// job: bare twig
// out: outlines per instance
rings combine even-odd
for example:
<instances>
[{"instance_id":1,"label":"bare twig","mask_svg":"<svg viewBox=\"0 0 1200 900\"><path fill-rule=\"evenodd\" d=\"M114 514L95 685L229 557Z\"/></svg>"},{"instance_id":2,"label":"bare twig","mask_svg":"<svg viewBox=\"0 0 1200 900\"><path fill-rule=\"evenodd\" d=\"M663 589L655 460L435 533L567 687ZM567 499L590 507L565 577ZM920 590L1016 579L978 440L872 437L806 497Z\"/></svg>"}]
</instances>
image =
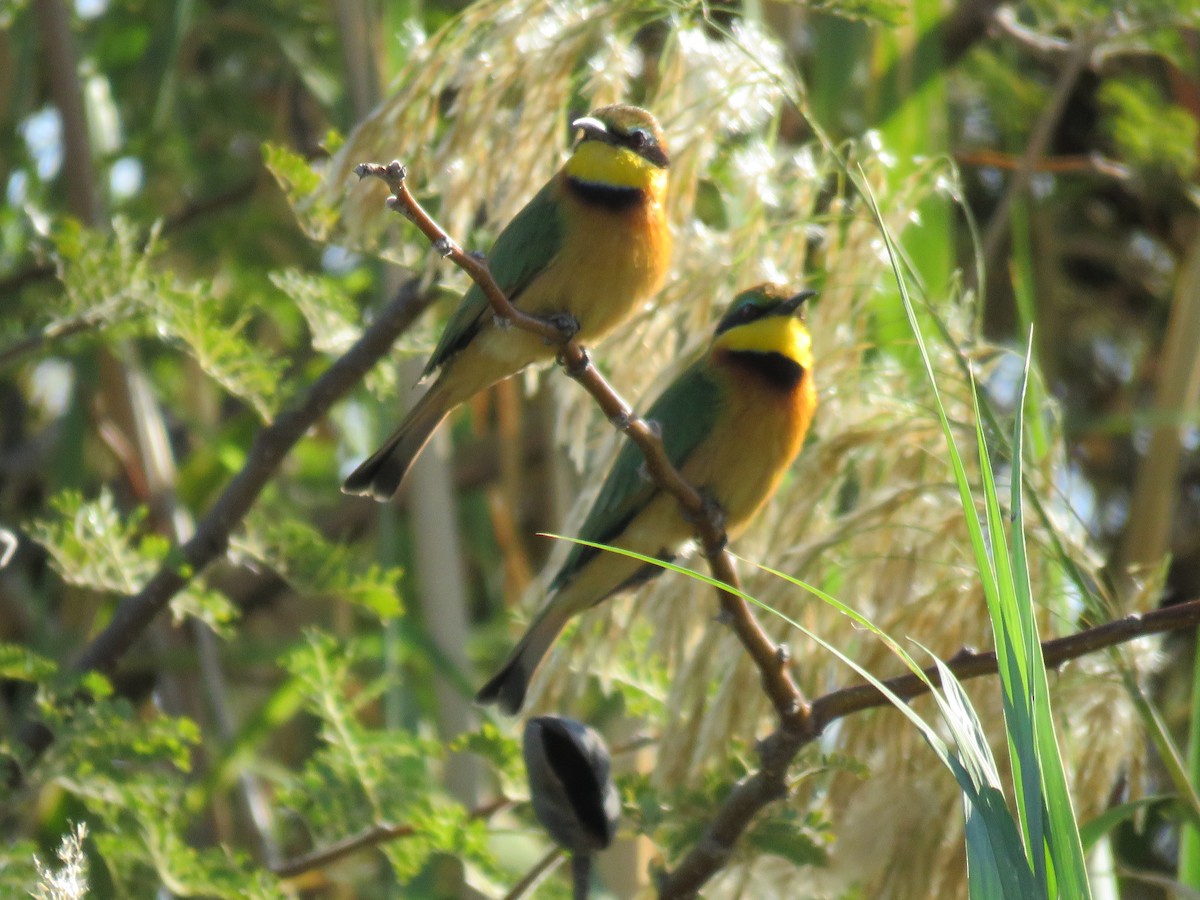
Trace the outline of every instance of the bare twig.
<instances>
[{"instance_id":1,"label":"bare twig","mask_svg":"<svg viewBox=\"0 0 1200 900\"><path fill-rule=\"evenodd\" d=\"M547 852L513 887L502 900L521 900L537 887L544 878L554 871L565 857L562 849L556 846Z\"/></svg>"},{"instance_id":2,"label":"bare twig","mask_svg":"<svg viewBox=\"0 0 1200 900\"><path fill-rule=\"evenodd\" d=\"M31 331L4 348L0 349L0 369L27 353L38 349L46 344L90 330L102 325L110 311L109 306L104 305L50 324L40 329Z\"/></svg>"},{"instance_id":3,"label":"bare twig","mask_svg":"<svg viewBox=\"0 0 1200 900\"><path fill-rule=\"evenodd\" d=\"M993 15L992 26L997 32L1041 64L1049 66L1059 66L1071 53L1073 45L1071 41L1037 31L1022 24L1015 10L1011 7L1002 7ZM1132 66L1143 63L1156 65L1171 64L1164 56L1137 44L1128 46L1115 42L1107 46L1097 45L1091 52L1087 61L1087 68L1099 75L1109 74L1120 66Z\"/></svg>"},{"instance_id":4,"label":"bare twig","mask_svg":"<svg viewBox=\"0 0 1200 900\"><path fill-rule=\"evenodd\" d=\"M1117 161L1106 158L1097 153L1083 155L1060 155L1034 161L1031 166L1032 171L1039 173L1066 174L1095 174L1125 182L1134 176L1129 167ZM1014 155L990 149L955 152L954 157L960 166L990 167L1005 170L1014 170L1022 165L1022 160Z\"/></svg>"},{"instance_id":5,"label":"bare twig","mask_svg":"<svg viewBox=\"0 0 1200 900\"><path fill-rule=\"evenodd\" d=\"M984 271L975 273L975 277L981 280L984 274L990 270L1000 251L1009 229L1009 219L1013 203L1026 192L1038 161L1043 157L1078 79L1085 69L1093 51L1103 35L1103 29L1096 28L1077 39L1060 72L1051 97L1035 124L1019 164L986 227L982 242L981 256Z\"/></svg>"},{"instance_id":6,"label":"bare twig","mask_svg":"<svg viewBox=\"0 0 1200 900\"><path fill-rule=\"evenodd\" d=\"M1067 662L1141 637L1184 629L1200 623L1200 598L1140 614L1134 614L1060 638L1043 641L1041 646L1047 669L1057 669ZM886 705L891 702L872 685L866 684L837 690L814 700L812 706L813 729L818 734L834 721L864 709ZM961 652L947 662L948 667L961 680L995 674L998 670L995 652ZM907 700L928 692L928 686L915 675L910 674L883 681L899 698ZM934 666L923 670L935 686L940 684L940 679Z\"/></svg>"},{"instance_id":7,"label":"bare twig","mask_svg":"<svg viewBox=\"0 0 1200 900\"><path fill-rule=\"evenodd\" d=\"M387 165L361 163L355 170L360 178L371 176L382 179L393 193L386 204L412 221L440 253L464 270L486 295L496 315L523 329L542 336L549 343L559 345L559 363L593 398L610 421L616 424L642 451L649 475L658 487L675 497L692 522L715 579L737 588L739 582L731 555L725 551L726 537L719 512L671 464L659 434L635 413L595 368L582 346L553 323L521 312L509 300L492 276L485 262L463 250L423 209L405 185L406 168L396 160ZM721 605L735 632L758 666L766 691L782 720L798 727L807 709L804 700L787 669L786 659L758 624L745 601L733 593L719 591Z\"/></svg>"},{"instance_id":8,"label":"bare twig","mask_svg":"<svg viewBox=\"0 0 1200 900\"><path fill-rule=\"evenodd\" d=\"M418 829L410 823L398 824L380 823L335 843L283 862L271 868L272 872L282 878L292 878L314 869L325 867L349 855L387 841L412 837ZM470 819L487 819L514 803L507 798L499 797L477 807L468 813Z\"/></svg>"}]
</instances>

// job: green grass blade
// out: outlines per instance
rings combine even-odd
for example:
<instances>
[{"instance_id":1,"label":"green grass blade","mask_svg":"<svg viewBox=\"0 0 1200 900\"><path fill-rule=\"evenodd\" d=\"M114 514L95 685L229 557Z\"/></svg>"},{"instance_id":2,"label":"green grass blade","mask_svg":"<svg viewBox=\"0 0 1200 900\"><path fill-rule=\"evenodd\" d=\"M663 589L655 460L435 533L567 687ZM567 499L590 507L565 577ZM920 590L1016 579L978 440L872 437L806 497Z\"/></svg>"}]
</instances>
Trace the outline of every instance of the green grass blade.
<instances>
[{"instance_id":1,"label":"green grass blade","mask_svg":"<svg viewBox=\"0 0 1200 900\"><path fill-rule=\"evenodd\" d=\"M1024 532L1022 455L1024 411L1032 350L1031 336L1025 360L1024 373L1014 422L1011 515L1011 540L1014 563L1013 586L1031 681L1034 718L1034 750L1041 774L1041 789L1044 797L1049 857L1054 876L1062 897L1087 898L1091 893L1082 843L1057 741L1044 660L1035 617Z\"/></svg>"},{"instance_id":2,"label":"green grass blade","mask_svg":"<svg viewBox=\"0 0 1200 900\"><path fill-rule=\"evenodd\" d=\"M898 253L866 180L860 171L854 182L868 202L880 229L931 390L945 439L985 597L992 616L1005 701L1013 769L1024 834L1034 868L1043 879L1048 893L1075 898L1091 897L1080 841L1055 739L1044 666L1032 617L1032 602L1020 515L1020 432L1014 448L1014 489L1018 499L1014 508L1014 552L1021 556L1017 564L1023 576L1018 588L1009 554L1007 537L980 424L976 426L985 494L985 510L990 540L986 541L964 466L941 397L923 336L898 261ZM1023 384L1018 413L1018 430L1026 392Z\"/></svg>"},{"instance_id":3,"label":"green grass blade","mask_svg":"<svg viewBox=\"0 0 1200 900\"><path fill-rule=\"evenodd\" d=\"M995 641L1015 796L1027 852L1040 884L1048 884L1050 875L1047 871L1041 777L1036 748L1033 699L1029 666L1030 653L1026 640L1028 630L1014 590L1013 562L1009 555L1008 544L991 461L980 416L977 390L975 396L976 434L989 540L997 575L997 591L994 598L987 598Z\"/></svg>"},{"instance_id":4,"label":"green grass blade","mask_svg":"<svg viewBox=\"0 0 1200 900\"><path fill-rule=\"evenodd\" d=\"M1003 898L1016 897L1043 900L1048 897L1044 881L1029 867L1022 836L1005 802L997 768L985 732L962 686L950 668L934 656L941 679L942 691L935 695L955 742L969 785L956 774L968 805L965 832L967 847L969 893L972 898Z\"/></svg>"},{"instance_id":5,"label":"green grass blade","mask_svg":"<svg viewBox=\"0 0 1200 900\"><path fill-rule=\"evenodd\" d=\"M1180 882L1190 888L1200 888L1200 831L1191 823L1185 821L1181 828L1178 876ZM1192 710L1189 731L1187 768L1192 784L1200 784L1200 709L1200 654L1197 654L1193 662ZM1200 630L1196 633L1200 640Z\"/></svg>"}]
</instances>

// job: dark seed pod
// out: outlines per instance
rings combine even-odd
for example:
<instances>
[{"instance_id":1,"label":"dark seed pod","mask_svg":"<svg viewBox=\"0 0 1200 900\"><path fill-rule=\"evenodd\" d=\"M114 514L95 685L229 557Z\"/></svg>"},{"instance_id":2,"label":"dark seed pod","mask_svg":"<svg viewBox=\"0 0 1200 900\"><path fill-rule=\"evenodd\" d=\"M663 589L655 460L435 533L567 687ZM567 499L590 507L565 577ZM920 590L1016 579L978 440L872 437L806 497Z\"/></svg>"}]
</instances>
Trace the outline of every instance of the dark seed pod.
<instances>
[{"instance_id":1,"label":"dark seed pod","mask_svg":"<svg viewBox=\"0 0 1200 900\"><path fill-rule=\"evenodd\" d=\"M574 720L552 716L532 718L527 722L524 733L524 756L530 787L533 810L554 841L573 853L587 854L609 847L614 837L620 809L619 797L611 778L609 751L596 731Z\"/></svg>"}]
</instances>

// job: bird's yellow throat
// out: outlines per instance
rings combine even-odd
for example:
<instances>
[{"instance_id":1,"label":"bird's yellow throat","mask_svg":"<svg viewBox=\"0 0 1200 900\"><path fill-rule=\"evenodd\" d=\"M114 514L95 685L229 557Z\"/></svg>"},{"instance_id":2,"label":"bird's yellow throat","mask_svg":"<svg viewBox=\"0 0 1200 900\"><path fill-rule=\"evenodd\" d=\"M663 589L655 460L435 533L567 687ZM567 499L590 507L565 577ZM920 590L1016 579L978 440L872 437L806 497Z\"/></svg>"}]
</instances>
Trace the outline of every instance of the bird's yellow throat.
<instances>
[{"instance_id":1,"label":"bird's yellow throat","mask_svg":"<svg viewBox=\"0 0 1200 900\"><path fill-rule=\"evenodd\" d=\"M758 319L750 323L732 328L718 336L713 347L733 351L741 351L763 353L778 353L792 360L808 371L812 366L812 352L811 337L804 323L798 317L776 315Z\"/></svg>"},{"instance_id":2,"label":"bird's yellow throat","mask_svg":"<svg viewBox=\"0 0 1200 900\"><path fill-rule=\"evenodd\" d=\"M615 146L598 140L590 140L580 143L564 167L568 176L585 182L609 186L647 190L656 195L660 194L665 186L667 172L627 148Z\"/></svg>"}]
</instances>

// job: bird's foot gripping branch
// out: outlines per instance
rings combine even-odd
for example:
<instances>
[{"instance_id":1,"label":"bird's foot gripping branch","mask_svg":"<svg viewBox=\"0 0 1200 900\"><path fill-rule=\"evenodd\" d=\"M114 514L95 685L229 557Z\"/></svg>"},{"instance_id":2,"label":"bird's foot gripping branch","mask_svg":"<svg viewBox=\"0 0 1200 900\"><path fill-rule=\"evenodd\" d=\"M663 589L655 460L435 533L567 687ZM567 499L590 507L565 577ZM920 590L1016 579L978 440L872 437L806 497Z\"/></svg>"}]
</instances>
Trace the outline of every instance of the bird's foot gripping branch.
<instances>
[{"instance_id":1,"label":"bird's foot gripping branch","mask_svg":"<svg viewBox=\"0 0 1200 900\"><path fill-rule=\"evenodd\" d=\"M715 507L671 465L660 435L650 424L638 417L593 365L589 355L556 317L545 319L525 314L515 307L494 279L487 265L465 250L437 224L406 187L406 167L395 160L387 165L364 163L354 169L359 178L375 177L385 181L391 192L386 205L409 219L441 254L465 271L487 298L495 314L510 322L514 327L537 334L560 347L558 358L565 371L591 395L607 418L618 426L644 454L647 473L657 486L677 499L688 519L696 524L696 535L705 554L714 579L738 591L739 581L727 543L721 511ZM720 606L760 671L764 687L781 720L800 727L808 707L773 642L757 622L745 600L736 593L717 588Z\"/></svg>"}]
</instances>

